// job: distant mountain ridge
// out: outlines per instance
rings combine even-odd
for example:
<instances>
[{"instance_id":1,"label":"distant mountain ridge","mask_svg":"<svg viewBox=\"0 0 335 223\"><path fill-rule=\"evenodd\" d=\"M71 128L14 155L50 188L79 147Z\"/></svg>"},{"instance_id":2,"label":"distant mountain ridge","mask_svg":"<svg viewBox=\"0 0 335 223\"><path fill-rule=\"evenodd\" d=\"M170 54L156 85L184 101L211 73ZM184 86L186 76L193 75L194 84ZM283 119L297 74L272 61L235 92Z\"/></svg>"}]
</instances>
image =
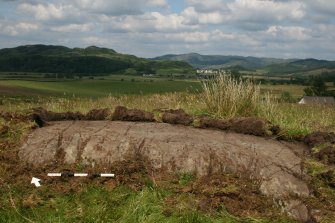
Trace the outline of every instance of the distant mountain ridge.
<instances>
[{"instance_id":1,"label":"distant mountain ridge","mask_svg":"<svg viewBox=\"0 0 335 223\"><path fill-rule=\"evenodd\" d=\"M185 62L179 61L154 61L137 57L133 55L122 54L111 49L92 46L85 48L74 48L72 49L64 46L44 45L27 45L13 48L0 49L0 71L5 72L11 72L62 73L78 73L86 75L90 74L95 75L115 73L122 73L129 72L133 74L149 73L153 73L168 69L182 73L194 73L194 68Z\"/></svg>"},{"instance_id":2,"label":"distant mountain ridge","mask_svg":"<svg viewBox=\"0 0 335 223\"><path fill-rule=\"evenodd\" d=\"M184 61L197 68L221 68L233 66L241 66L248 69L255 69L269 65L273 64L277 64L295 61L291 59L260 58L250 56L246 57L240 56L234 56L212 55L203 55L196 53L190 53L188 54L170 54L154 58L152 60L163 60L180 61Z\"/></svg>"},{"instance_id":3,"label":"distant mountain ridge","mask_svg":"<svg viewBox=\"0 0 335 223\"><path fill-rule=\"evenodd\" d=\"M263 58L248 56L249 57L237 56L209 55L203 55L196 53L190 53L188 54L170 54L152 58L152 60L158 60L183 61L188 63L196 68L210 68L214 69L223 68L231 68L238 67L251 70L255 70L260 69L272 74L287 72L295 72L323 68L335 68L335 61L320 60L314 59L287 59L267 58Z\"/></svg>"}]
</instances>

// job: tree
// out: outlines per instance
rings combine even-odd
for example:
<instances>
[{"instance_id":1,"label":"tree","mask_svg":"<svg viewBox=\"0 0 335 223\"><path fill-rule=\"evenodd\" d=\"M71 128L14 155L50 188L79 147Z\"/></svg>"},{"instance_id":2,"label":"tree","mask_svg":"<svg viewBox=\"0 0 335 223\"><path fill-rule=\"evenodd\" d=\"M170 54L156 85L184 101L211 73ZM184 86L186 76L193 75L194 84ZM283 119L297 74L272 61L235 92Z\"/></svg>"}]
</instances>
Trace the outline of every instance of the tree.
<instances>
[{"instance_id":1,"label":"tree","mask_svg":"<svg viewBox=\"0 0 335 223\"><path fill-rule=\"evenodd\" d=\"M137 71L133 68L129 68L125 70L125 74L128 75L136 75L137 73Z\"/></svg>"},{"instance_id":2,"label":"tree","mask_svg":"<svg viewBox=\"0 0 335 223\"><path fill-rule=\"evenodd\" d=\"M239 80L243 77L242 76L239 71L235 69L236 70L232 70L231 69L230 74L233 79Z\"/></svg>"},{"instance_id":3,"label":"tree","mask_svg":"<svg viewBox=\"0 0 335 223\"><path fill-rule=\"evenodd\" d=\"M290 92L286 92L286 91L282 93L280 99L280 100L284 102L290 102L288 103L293 102L294 102L294 99L291 93Z\"/></svg>"},{"instance_id":4,"label":"tree","mask_svg":"<svg viewBox=\"0 0 335 223\"><path fill-rule=\"evenodd\" d=\"M327 91L327 87L322 77L320 76L314 76L316 77L312 77L311 82L312 82L312 86L304 89L305 94L308 96L326 96L330 93Z\"/></svg>"}]
</instances>

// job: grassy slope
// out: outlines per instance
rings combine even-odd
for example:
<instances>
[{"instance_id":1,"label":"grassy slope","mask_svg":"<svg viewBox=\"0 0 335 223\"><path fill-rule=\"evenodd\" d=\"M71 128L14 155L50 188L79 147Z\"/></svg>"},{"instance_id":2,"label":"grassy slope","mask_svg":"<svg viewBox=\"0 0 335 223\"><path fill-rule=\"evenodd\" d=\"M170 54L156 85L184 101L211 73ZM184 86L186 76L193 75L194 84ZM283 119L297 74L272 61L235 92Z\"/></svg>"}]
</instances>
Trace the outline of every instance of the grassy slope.
<instances>
[{"instance_id":1,"label":"grassy slope","mask_svg":"<svg viewBox=\"0 0 335 223\"><path fill-rule=\"evenodd\" d=\"M334 69L335 63L334 61L328 61L312 59L307 59L303 60L299 60L287 63L269 65L261 69L264 71L272 75L291 74L298 74L302 75L305 73L315 74L319 74L325 69Z\"/></svg>"}]
</instances>

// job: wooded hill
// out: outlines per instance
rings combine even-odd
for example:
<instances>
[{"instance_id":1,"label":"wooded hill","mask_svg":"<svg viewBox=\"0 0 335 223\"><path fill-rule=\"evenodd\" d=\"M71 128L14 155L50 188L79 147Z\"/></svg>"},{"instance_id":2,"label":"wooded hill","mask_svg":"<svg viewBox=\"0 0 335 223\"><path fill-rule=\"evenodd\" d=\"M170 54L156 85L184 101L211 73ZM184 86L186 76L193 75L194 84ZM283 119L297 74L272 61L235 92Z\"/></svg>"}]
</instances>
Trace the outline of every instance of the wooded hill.
<instances>
[{"instance_id":1,"label":"wooded hill","mask_svg":"<svg viewBox=\"0 0 335 223\"><path fill-rule=\"evenodd\" d=\"M126 73L133 74L173 73L188 74L195 74L193 67L185 62L179 61L153 61L131 55L122 54L110 49L97 47L93 46L85 48L73 48L73 49L62 46L32 45L26 45L13 48L0 49L0 72L24 72L47 73L73 73L87 75L114 74L112 73L122 74Z\"/></svg>"}]
</instances>

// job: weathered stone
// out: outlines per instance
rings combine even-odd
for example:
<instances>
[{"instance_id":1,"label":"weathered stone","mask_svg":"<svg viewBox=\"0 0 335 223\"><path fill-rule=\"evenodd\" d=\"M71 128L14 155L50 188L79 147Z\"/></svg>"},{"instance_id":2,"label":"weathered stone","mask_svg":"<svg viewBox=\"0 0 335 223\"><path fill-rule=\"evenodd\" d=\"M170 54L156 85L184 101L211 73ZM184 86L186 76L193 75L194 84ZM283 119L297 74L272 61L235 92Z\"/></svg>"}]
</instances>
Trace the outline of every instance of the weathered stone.
<instances>
[{"instance_id":1,"label":"weathered stone","mask_svg":"<svg viewBox=\"0 0 335 223\"><path fill-rule=\"evenodd\" d=\"M295 195L299 197L309 196L309 191L307 185L302 179L304 175L302 168L302 160L299 154L303 154L306 149L304 144L284 143L274 140L253 136L207 129L198 129L181 125L175 126L163 123L143 123L108 121L64 121L62 122L51 122L49 126L35 130L29 137L27 141L20 150L19 155L23 161L35 165L53 163L79 163L87 164L106 163L110 164L133 157L141 156L147 159L155 169L160 169L172 172L193 172L199 176L220 172L239 172L248 173L253 177L260 180L262 193L280 199ZM304 214L303 204L296 206L286 203L287 211L296 217Z\"/></svg>"},{"instance_id":2,"label":"weathered stone","mask_svg":"<svg viewBox=\"0 0 335 223\"><path fill-rule=\"evenodd\" d=\"M309 213L307 208L301 201L297 200L290 200L286 201L280 202L281 207L284 212L288 213L288 217L289 216L301 222L310 222L311 219L310 218Z\"/></svg>"}]
</instances>

